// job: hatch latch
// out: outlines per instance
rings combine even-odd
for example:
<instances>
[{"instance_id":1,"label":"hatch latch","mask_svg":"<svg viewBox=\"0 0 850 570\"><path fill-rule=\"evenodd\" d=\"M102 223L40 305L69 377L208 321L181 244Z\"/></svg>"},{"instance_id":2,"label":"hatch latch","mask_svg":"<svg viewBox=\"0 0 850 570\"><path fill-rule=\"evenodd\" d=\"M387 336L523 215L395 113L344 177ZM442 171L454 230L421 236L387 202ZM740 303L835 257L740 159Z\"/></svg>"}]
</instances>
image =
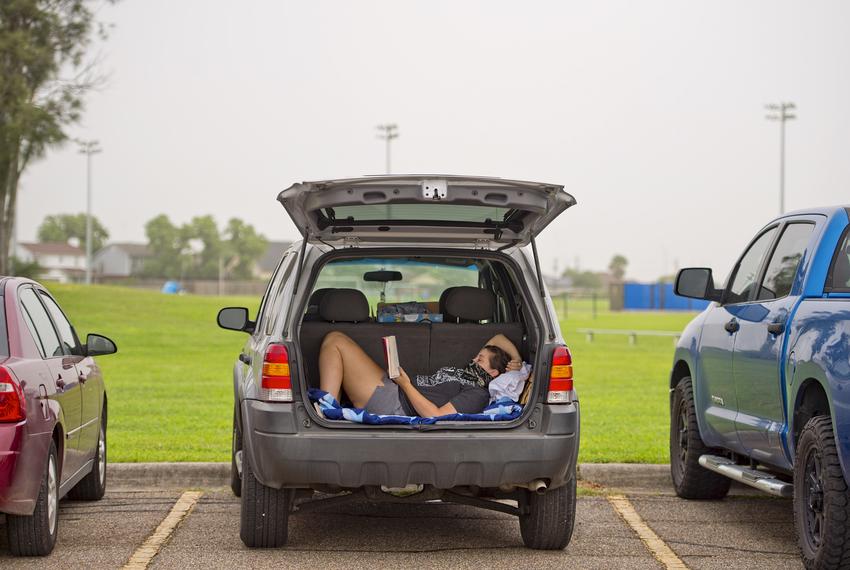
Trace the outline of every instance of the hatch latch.
<instances>
[{"instance_id":1,"label":"hatch latch","mask_svg":"<svg viewBox=\"0 0 850 570\"><path fill-rule=\"evenodd\" d=\"M343 248L360 248L360 237L354 237L350 236L348 237L344 237L343 242Z\"/></svg>"},{"instance_id":2,"label":"hatch latch","mask_svg":"<svg viewBox=\"0 0 850 570\"><path fill-rule=\"evenodd\" d=\"M479 250L490 250L490 239L476 239L474 249Z\"/></svg>"},{"instance_id":3,"label":"hatch latch","mask_svg":"<svg viewBox=\"0 0 850 570\"><path fill-rule=\"evenodd\" d=\"M447 196L447 180L431 179L433 180L424 180L421 182L421 186L423 198L431 200L444 200Z\"/></svg>"}]
</instances>

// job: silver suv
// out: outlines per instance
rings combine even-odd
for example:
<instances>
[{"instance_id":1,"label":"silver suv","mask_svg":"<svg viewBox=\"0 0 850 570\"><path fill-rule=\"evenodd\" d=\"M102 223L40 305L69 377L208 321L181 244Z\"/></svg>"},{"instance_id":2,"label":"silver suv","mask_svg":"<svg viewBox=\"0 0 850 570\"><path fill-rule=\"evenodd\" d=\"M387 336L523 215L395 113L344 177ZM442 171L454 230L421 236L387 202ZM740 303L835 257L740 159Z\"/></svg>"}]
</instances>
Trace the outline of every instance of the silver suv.
<instances>
[{"instance_id":1,"label":"silver suv","mask_svg":"<svg viewBox=\"0 0 850 570\"><path fill-rule=\"evenodd\" d=\"M219 311L218 325L249 334L233 370L235 403L233 418L232 489L241 499L241 538L248 547L276 547L286 544L289 513L346 501L446 501L518 515L524 544L537 549L563 549L570 541L574 524L576 493L576 459L579 441L579 405L572 378L572 363L540 271L534 238L558 215L576 202L560 185L476 177L446 176L382 176L294 184L277 196L304 238L285 253L252 321L247 308L231 307ZM319 387L318 354L324 336L338 330L352 338L380 365L385 364L381 337L395 335L401 364L410 375L427 374L443 366L463 366L489 338L500 333L510 339L533 370L518 400L523 405L521 415L508 421L440 421L430 425L373 425L326 417L309 398L309 389Z\"/></svg>"}]
</instances>

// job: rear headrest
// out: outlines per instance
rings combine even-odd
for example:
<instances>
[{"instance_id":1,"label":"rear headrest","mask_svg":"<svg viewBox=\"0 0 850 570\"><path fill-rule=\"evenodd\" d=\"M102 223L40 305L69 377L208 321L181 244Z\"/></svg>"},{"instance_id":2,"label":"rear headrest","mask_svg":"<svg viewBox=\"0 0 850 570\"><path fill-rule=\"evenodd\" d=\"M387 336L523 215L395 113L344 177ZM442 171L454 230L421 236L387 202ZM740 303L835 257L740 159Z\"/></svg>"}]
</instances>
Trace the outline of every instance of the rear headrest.
<instances>
[{"instance_id":1,"label":"rear headrest","mask_svg":"<svg viewBox=\"0 0 850 570\"><path fill-rule=\"evenodd\" d=\"M323 295L319 304L319 314L323 320L331 322L364 322L369 320L369 305L366 297L361 291L354 289L333 289Z\"/></svg>"},{"instance_id":2,"label":"rear headrest","mask_svg":"<svg viewBox=\"0 0 850 570\"><path fill-rule=\"evenodd\" d=\"M451 288L446 295L445 302L445 311L450 314L465 320L479 321L493 318L495 303L495 295L490 291L474 287L465 286L459 287Z\"/></svg>"}]
</instances>

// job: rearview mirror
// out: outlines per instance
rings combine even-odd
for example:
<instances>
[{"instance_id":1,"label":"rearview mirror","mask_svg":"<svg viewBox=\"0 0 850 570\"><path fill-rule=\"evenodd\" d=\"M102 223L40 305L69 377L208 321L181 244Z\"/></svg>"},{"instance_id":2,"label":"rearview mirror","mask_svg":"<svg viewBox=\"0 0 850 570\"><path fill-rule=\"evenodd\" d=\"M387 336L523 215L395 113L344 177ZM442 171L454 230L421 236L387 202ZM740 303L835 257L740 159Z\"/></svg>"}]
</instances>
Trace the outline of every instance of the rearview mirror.
<instances>
[{"instance_id":1,"label":"rearview mirror","mask_svg":"<svg viewBox=\"0 0 850 570\"><path fill-rule=\"evenodd\" d=\"M402 273L398 271L386 270L377 270L375 271L368 271L363 276L364 281L369 282L382 282L386 283L392 281L401 281L403 278Z\"/></svg>"},{"instance_id":2,"label":"rearview mirror","mask_svg":"<svg viewBox=\"0 0 850 570\"><path fill-rule=\"evenodd\" d=\"M249 312L247 308L241 307L227 307L220 310L217 317L217 322L220 327L229 330L252 333L254 329L255 322L249 320Z\"/></svg>"},{"instance_id":3,"label":"rearview mirror","mask_svg":"<svg viewBox=\"0 0 850 570\"><path fill-rule=\"evenodd\" d=\"M715 301L719 301L723 290L715 290L711 268L687 268L679 271L676 279L675 288L675 294L680 296L705 300Z\"/></svg>"},{"instance_id":4,"label":"rearview mirror","mask_svg":"<svg viewBox=\"0 0 850 570\"><path fill-rule=\"evenodd\" d=\"M97 356L117 353L117 346L112 340L104 336L96 334L88 334L86 340L86 356Z\"/></svg>"}]
</instances>

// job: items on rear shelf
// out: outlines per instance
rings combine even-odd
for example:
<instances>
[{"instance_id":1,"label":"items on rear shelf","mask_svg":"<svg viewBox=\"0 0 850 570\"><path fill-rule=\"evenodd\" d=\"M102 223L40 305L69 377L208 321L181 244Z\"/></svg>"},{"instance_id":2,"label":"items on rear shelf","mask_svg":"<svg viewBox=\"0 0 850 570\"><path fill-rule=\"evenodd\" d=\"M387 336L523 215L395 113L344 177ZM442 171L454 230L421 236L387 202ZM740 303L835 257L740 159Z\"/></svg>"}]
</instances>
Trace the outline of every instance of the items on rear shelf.
<instances>
[{"instance_id":1,"label":"items on rear shelf","mask_svg":"<svg viewBox=\"0 0 850 570\"><path fill-rule=\"evenodd\" d=\"M443 323L443 316L439 311L439 307L433 307L434 303L409 302L387 304L379 303L377 319L378 323L419 322L426 321L439 323Z\"/></svg>"}]
</instances>

